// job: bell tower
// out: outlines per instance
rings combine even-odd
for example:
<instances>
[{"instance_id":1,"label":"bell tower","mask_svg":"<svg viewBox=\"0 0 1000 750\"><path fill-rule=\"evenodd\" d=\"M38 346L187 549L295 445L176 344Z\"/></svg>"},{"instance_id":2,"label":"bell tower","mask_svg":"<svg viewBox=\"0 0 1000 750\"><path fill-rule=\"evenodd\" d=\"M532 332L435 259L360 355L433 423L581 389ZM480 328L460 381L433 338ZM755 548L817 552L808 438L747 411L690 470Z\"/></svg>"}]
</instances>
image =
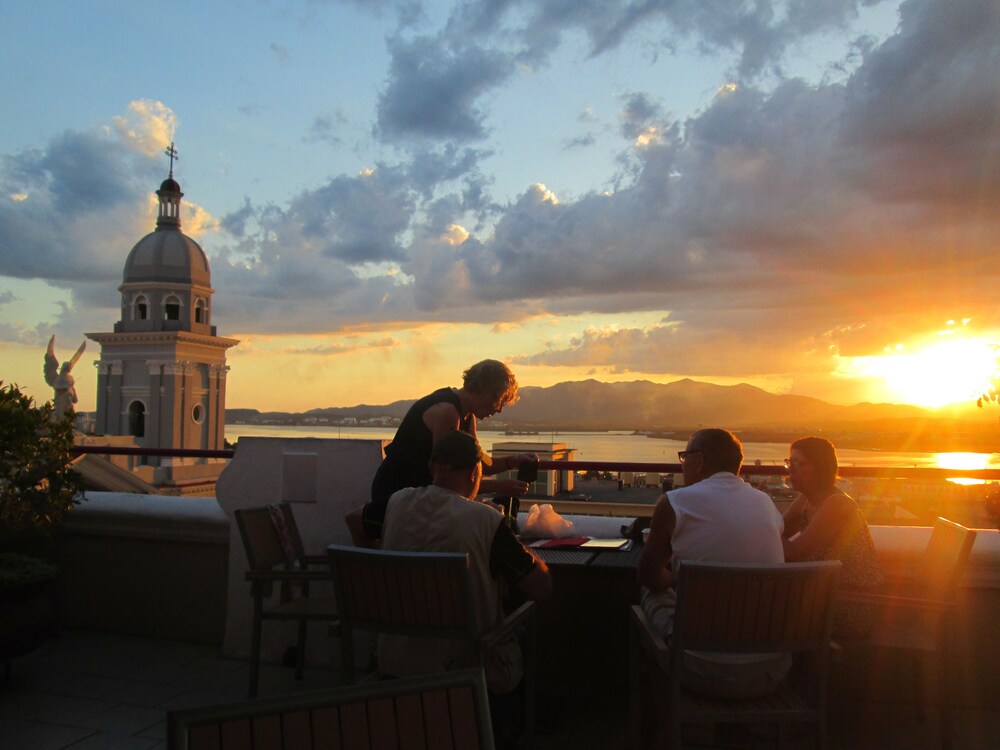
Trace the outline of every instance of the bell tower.
<instances>
[{"instance_id":1,"label":"bell tower","mask_svg":"<svg viewBox=\"0 0 1000 750\"><path fill-rule=\"evenodd\" d=\"M139 447L169 449L224 449L226 374L226 351L239 341L217 336L212 320L212 290L208 259L199 244L181 232L180 208L183 191L173 177L173 163L178 156L172 142L166 152L170 159L170 172L156 192L159 203L155 230L138 241L126 259L121 286L121 315L112 332L85 334L102 347L98 368L96 431L101 434L133 436ZM202 474L193 467L213 460L156 456L142 459L143 464L156 468L153 484L171 483Z\"/></svg>"}]
</instances>

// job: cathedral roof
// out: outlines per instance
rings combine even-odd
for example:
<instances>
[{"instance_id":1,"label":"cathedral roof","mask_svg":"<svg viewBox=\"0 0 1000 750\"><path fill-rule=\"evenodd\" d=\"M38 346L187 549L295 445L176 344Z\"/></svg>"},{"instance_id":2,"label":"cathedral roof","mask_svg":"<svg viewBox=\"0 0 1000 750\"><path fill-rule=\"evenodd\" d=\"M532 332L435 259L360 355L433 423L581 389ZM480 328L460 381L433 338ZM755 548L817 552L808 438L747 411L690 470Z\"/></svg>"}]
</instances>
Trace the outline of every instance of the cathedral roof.
<instances>
[{"instance_id":1,"label":"cathedral roof","mask_svg":"<svg viewBox=\"0 0 1000 750\"><path fill-rule=\"evenodd\" d=\"M132 249L126 261L123 276L123 283L165 283L194 284L210 287L210 269L206 255L198 243L182 233L180 216L182 192L179 183L173 179L172 163L176 155L172 145L168 152L171 157L171 173L161 184L157 193L159 204L156 230L142 238Z\"/></svg>"},{"instance_id":2,"label":"cathedral roof","mask_svg":"<svg viewBox=\"0 0 1000 750\"><path fill-rule=\"evenodd\" d=\"M210 287L210 268L206 254L198 243L181 232L179 228L160 227L138 241L129 254L124 266L123 283L138 282L146 283L155 282L194 284Z\"/></svg>"},{"instance_id":3,"label":"cathedral roof","mask_svg":"<svg viewBox=\"0 0 1000 750\"><path fill-rule=\"evenodd\" d=\"M161 183L159 191L174 192L181 193L181 189L179 183L175 181L172 177L169 177Z\"/></svg>"}]
</instances>

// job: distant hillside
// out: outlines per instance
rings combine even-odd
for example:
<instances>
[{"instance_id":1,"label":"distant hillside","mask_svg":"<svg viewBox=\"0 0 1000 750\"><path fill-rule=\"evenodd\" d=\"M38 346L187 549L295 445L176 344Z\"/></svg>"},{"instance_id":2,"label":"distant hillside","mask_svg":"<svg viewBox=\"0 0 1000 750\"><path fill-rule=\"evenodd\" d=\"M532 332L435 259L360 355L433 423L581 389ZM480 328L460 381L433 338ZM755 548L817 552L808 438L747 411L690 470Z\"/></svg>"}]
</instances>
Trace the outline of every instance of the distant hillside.
<instances>
[{"instance_id":1,"label":"distant hillside","mask_svg":"<svg viewBox=\"0 0 1000 750\"><path fill-rule=\"evenodd\" d=\"M336 418L352 417L361 420L387 416L401 419L416 399L395 401L387 405L360 405L349 407L330 407L309 409L305 414L319 416L326 416Z\"/></svg>"},{"instance_id":2,"label":"distant hillside","mask_svg":"<svg viewBox=\"0 0 1000 750\"><path fill-rule=\"evenodd\" d=\"M247 422L256 419L261 413L255 409L237 408L239 409L226 409L226 420L230 423Z\"/></svg>"},{"instance_id":3,"label":"distant hillside","mask_svg":"<svg viewBox=\"0 0 1000 750\"><path fill-rule=\"evenodd\" d=\"M604 383L593 380L563 383L547 388L523 388L519 402L502 413L505 420L528 428L556 424L565 429L689 430L700 426L719 425L735 430L767 428L804 429L883 419L908 419L926 417L927 411L912 406L885 404L833 405L810 397L773 394L751 385L724 386L684 379L668 384L658 384L645 381L622 383Z\"/></svg>"},{"instance_id":4,"label":"distant hillside","mask_svg":"<svg viewBox=\"0 0 1000 750\"><path fill-rule=\"evenodd\" d=\"M605 383L594 380L561 383L550 387L522 387L519 402L484 424L514 430L623 430L684 435L701 426L722 426L740 433L745 439L783 441L794 435L821 433L837 436L843 446L876 447L897 450L1000 450L999 410L954 407L936 412L909 405L863 403L849 406L835 405L810 397L774 394L746 384L724 386L686 379L664 385L645 381ZM385 420L394 421L401 418L414 400L404 400L385 405L316 408L300 414L257 412L251 409L227 410L228 422L282 422L293 423Z\"/></svg>"}]
</instances>

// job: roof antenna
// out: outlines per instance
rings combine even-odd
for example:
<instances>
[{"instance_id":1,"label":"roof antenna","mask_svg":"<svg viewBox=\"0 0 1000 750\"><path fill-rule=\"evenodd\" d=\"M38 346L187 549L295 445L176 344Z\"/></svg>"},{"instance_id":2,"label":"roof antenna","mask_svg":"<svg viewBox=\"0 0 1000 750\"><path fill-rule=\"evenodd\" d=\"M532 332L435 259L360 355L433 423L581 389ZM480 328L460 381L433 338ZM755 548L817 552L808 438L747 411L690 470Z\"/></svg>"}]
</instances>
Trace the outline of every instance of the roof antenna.
<instances>
[{"instance_id":1,"label":"roof antenna","mask_svg":"<svg viewBox=\"0 0 1000 750\"><path fill-rule=\"evenodd\" d=\"M166 155L170 158L169 173L168 178L173 180L173 164L175 160L179 160L179 156L174 146L174 142L172 141L169 147L165 151Z\"/></svg>"}]
</instances>

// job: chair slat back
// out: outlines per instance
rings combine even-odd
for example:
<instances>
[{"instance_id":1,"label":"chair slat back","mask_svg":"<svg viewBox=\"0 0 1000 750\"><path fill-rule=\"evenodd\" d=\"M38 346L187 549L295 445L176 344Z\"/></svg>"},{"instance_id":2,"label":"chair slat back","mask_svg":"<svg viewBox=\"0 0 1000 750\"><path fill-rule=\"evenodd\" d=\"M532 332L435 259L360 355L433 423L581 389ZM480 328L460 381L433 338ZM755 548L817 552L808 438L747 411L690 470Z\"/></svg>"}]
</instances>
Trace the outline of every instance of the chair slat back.
<instances>
[{"instance_id":1,"label":"chair slat back","mask_svg":"<svg viewBox=\"0 0 1000 750\"><path fill-rule=\"evenodd\" d=\"M464 750L492 750L494 746L484 676L481 668L431 676L388 681L168 713L168 747L172 750L224 750L228 748L263 748L278 750L311 750L315 748L369 748L373 750L418 747Z\"/></svg>"},{"instance_id":2,"label":"chair slat back","mask_svg":"<svg viewBox=\"0 0 1000 750\"><path fill-rule=\"evenodd\" d=\"M963 573L969 558L975 540L976 532L944 518L937 518L921 567L921 584L924 597L947 602L954 598L958 581Z\"/></svg>"},{"instance_id":3,"label":"chair slat back","mask_svg":"<svg viewBox=\"0 0 1000 750\"><path fill-rule=\"evenodd\" d=\"M268 569L287 562L286 550L267 506L235 510L235 515L250 567L255 570ZM295 556L300 557L304 554L302 541L289 503L282 503L274 506L285 527L288 540Z\"/></svg>"},{"instance_id":4,"label":"chair slat back","mask_svg":"<svg viewBox=\"0 0 1000 750\"><path fill-rule=\"evenodd\" d=\"M328 549L340 617L352 627L386 633L406 633L412 635L477 638L478 636L468 555L461 553L400 552L331 545Z\"/></svg>"},{"instance_id":5,"label":"chair slat back","mask_svg":"<svg viewBox=\"0 0 1000 750\"><path fill-rule=\"evenodd\" d=\"M841 565L837 560L767 566L683 562L680 568L673 638L676 652L688 649L722 652L766 652L818 650L824 648L831 632L833 605Z\"/></svg>"}]
</instances>

